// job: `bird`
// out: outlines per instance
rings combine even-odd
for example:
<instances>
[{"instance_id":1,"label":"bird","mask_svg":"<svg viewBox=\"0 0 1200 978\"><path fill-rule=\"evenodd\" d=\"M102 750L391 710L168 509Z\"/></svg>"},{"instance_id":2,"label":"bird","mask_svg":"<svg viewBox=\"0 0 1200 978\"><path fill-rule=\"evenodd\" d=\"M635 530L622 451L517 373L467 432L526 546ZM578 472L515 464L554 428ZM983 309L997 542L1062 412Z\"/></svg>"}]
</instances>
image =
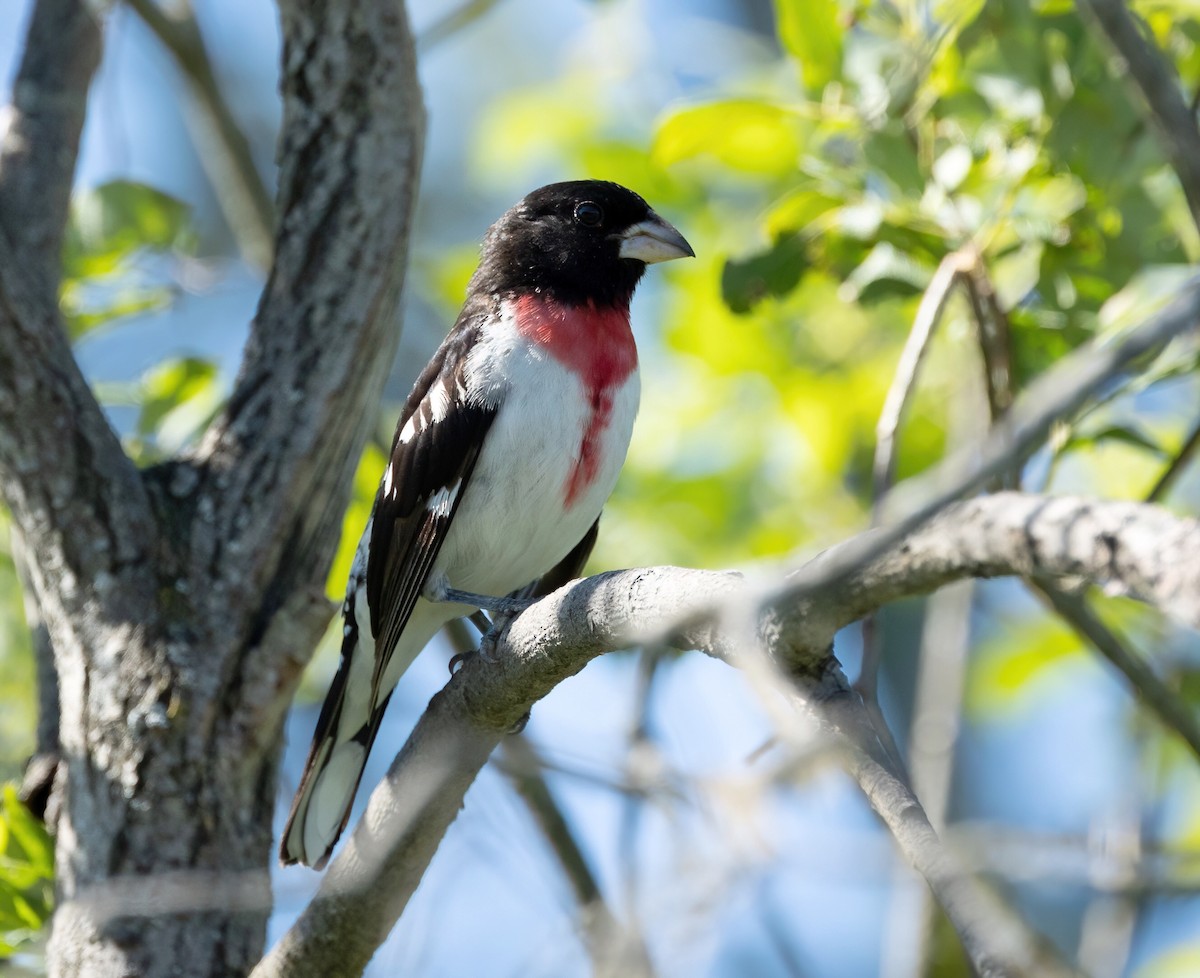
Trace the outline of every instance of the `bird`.
<instances>
[{"instance_id":1,"label":"bird","mask_svg":"<svg viewBox=\"0 0 1200 978\"><path fill-rule=\"evenodd\" d=\"M629 445L640 396L637 351L630 323L630 300L648 265L695 255L685 237L630 189L599 179L549 183L528 194L489 227L459 317L416 381L401 411L384 473L349 576L344 604L341 659L317 722L308 758L280 843L280 862L323 868L349 820L351 807L393 689L408 666L445 623L479 612L512 610L512 593L545 594L579 575L595 541L600 513L614 487Z\"/></svg>"}]
</instances>

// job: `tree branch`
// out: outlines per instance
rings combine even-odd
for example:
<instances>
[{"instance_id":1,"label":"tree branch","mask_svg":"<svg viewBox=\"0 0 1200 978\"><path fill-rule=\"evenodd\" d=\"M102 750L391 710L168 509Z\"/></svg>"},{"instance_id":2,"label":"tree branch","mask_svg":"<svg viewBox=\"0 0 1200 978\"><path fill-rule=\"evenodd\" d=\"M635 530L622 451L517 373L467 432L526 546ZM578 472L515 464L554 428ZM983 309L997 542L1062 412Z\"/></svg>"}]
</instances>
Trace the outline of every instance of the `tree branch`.
<instances>
[{"instance_id":1,"label":"tree branch","mask_svg":"<svg viewBox=\"0 0 1200 978\"><path fill-rule=\"evenodd\" d=\"M1091 342L1062 360L1032 383L1014 409L994 426L983 443L958 451L927 473L902 484L887 494L880 507L894 522L838 548L837 564L823 568L819 580L812 579L814 571L802 570L782 584L774 583L764 588L761 601L772 604L790 595L811 595L816 589L836 587L842 578L863 567L960 497L984 487L994 478L1024 461L1044 442L1056 420L1073 416L1095 393L1144 357L1155 355L1172 339L1195 329L1200 321L1200 276L1191 278L1166 308L1112 342Z\"/></svg>"},{"instance_id":2,"label":"tree branch","mask_svg":"<svg viewBox=\"0 0 1200 978\"><path fill-rule=\"evenodd\" d=\"M36 276L36 297L45 305L55 304L63 237L80 136L85 118L88 89L101 54L101 27L98 16L104 5L83 0L39 0L34 7L0 145L0 226L7 234L11 250L22 258L23 274Z\"/></svg>"},{"instance_id":3,"label":"tree branch","mask_svg":"<svg viewBox=\"0 0 1200 978\"><path fill-rule=\"evenodd\" d=\"M744 631L727 628L711 614L711 608L751 607L758 591L737 574L665 567L613 572L568 585L525 611L503 633L496 663L469 662L431 702L385 780L372 795L365 816L333 864L316 898L254 972L255 978L357 975L402 911L477 773L503 735L537 700L601 653L667 637L674 647L699 650L736 663L742 659ZM835 631L885 602L928 592L954 579L1008 575L1082 576L1150 602L1195 627L1200 627L1200 524L1147 505L1005 493L956 504L858 572L843 576L839 588L777 608L759 628L775 658L786 668L821 649L826 662ZM914 864L947 873L948 855L937 849L931 829L903 841ZM840 571L842 551L860 549L854 538L804 565L812 580L825 580L830 568ZM940 900L953 900L960 884L930 879ZM980 960L1008 953L1001 943L988 945ZM987 944L988 931L972 924L971 934ZM888 819L911 817L888 807Z\"/></svg>"},{"instance_id":4,"label":"tree branch","mask_svg":"<svg viewBox=\"0 0 1200 978\"><path fill-rule=\"evenodd\" d=\"M1186 468L1200 448L1200 422L1195 427L1145 498L1149 502L1160 502L1171 489L1178 478Z\"/></svg>"},{"instance_id":5,"label":"tree branch","mask_svg":"<svg viewBox=\"0 0 1200 978\"><path fill-rule=\"evenodd\" d=\"M232 607L229 624L253 646L288 593L321 590L355 467L398 342L398 306L417 185L425 123L411 35L402 5L361 0L330 0L314 4L283 0L283 118L277 249L234 392L195 456L198 471L167 483L170 490L197 515L189 544L193 593L208 602L209 620L220 621L219 608ZM267 595L261 606L234 599L246 593Z\"/></svg>"},{"instance_id":6,"label":"tree branch","mask_svg":"<svg viewBox=\"0 0 1200 978\"><path fill-rule=\"evenodd\" d=\"M109 607L130 610L139 596L117 596L116 571L145 562L157 534L143 482L126 456L76 364L58 314L56 293L63 231L90 79L100 55L100 26L96 18L97 5L78 0L39 0L33 12L0 155L0 471L3 493L30 551L39 555L28 570L51 629L63 606L81 610L90 601L116 601Z\"/></svg>"},{"instance_id":7,"label":"tree branch","mask_svg":"<svg viewBox=\"0 0 1200 978\"><path fill-rule=\"evenodd\" d=\"M127 4L147 26L174 58L184 79L192 104L189 116L200 162L208 176L218 202L246 260L264 272L269 270L272 258L275 217L272 198L254 160L249 143L220 90L203 37L190 2L181 0L165 10L156 0L126 0Z\"/></svg>"},{"instance_id":8,"label":"tree branch","mask_svg":"<svg viewBox=\"0 0 1200 978\"><path fill-rule=\"evenodd\" d=\"M1080 0L1080 6L1091 15L1089 21L1115 50L1141 94L1149 111L1149 116L1169 160L1179 179L1194 222L1200 229L1200 129L1184 98L1180 83L1165 58L1145 37L1122 0Z\"/></svg>"},{"instance_id":9,"label":"tree branch","mask_svg":"<svg viewBox=\"0 0 1200 978\"><path fill-rule=\"evenodd\" d=\"M1200 761L1200 721L1190 707L1165 684L1144 660L1130 651L1125 644L1092 610L1082 596L1063 590L1046 581L1034 580L1030 585L1036 594L1073 629L1081 639L1095 647L1128 681L1133 692L1165 728L1175 731Z\"/></svg>"}]
</instances>

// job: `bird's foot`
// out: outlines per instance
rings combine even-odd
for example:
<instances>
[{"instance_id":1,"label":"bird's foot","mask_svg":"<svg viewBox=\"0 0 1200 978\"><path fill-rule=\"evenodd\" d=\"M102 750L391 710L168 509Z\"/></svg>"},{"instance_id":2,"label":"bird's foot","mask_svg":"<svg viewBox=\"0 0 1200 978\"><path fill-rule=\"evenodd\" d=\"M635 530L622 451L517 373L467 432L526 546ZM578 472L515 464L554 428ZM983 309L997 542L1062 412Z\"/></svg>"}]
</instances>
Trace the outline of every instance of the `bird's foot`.
<instances>
[{"instance_id":1,"label":"bird's foot","mask_svg":"<svg viewBox=\"0 0 1200 978\"><path fill-rule=\"evenodd\" d=\"M477 651L483 661L489 664L495 664L501 660L498 651L498 640L507 624L509 617L496 617L491 628L481 636L480 643Z\"/></svg>"},{"instance_id":2,"label":"bird's foot","mask_svg":"<svg viewBox=\"0 0 1200 978\"><path fill-rule=\"evenodd\" d=\"M480 632L480 641L477 649L455 654L449 661L449 669L452 676L470 660L478 654L486 664L494 664L499 661L497 646L499 636L515 615L508 613L499 613L491 620L480 610L467 617Z\"/></svg>"}]
</instances>

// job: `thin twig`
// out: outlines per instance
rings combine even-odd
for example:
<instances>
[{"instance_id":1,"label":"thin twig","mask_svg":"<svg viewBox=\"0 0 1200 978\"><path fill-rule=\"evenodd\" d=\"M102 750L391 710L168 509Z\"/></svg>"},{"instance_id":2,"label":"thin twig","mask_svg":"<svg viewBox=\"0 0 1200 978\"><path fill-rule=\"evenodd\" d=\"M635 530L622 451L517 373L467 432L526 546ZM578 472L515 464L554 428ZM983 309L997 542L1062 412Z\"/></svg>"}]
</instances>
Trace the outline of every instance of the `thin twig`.
<instances>
[{"instance_id":1,"label":"thin twig","mask_svg":"<svg viewBox=\"0 0 1200 978\"><path fill-rule=\"evenodd\" d=\"M829 703L833 721L852 746L847 767L874 810L890 831L899 849L926 881L937 900L949 918L976 973L983 978L1016 978L1025 974L1051 978L1079 974L1064 963L1046 938L1029 927L995 892L974 876L954 851L943 844L911 789L889 769L884 760L863 748L864 734L860 727L870 719L856 709L854 699L848 697Z\"/></svg>"},{"instance_id":2,"label":"thin twig","mask_svg":"<svg viewBox=\"0 0 1200 978\"><path fill-rule=\"evenodd\" d=\"M497 4L500 0L469 0L459 7L447 13L424 30L417 38L418 53L425 54L452 37L487 13Z\"/></svg>"},{"instance_id":3,"label":"thin twig","mask_svg":"<svg viewBox=\"0 0 1200 978\"><path fill-rule=\"evenodd\" d=\"M893 485L895 471L897 434L914 391L921 364L954 286L970 265L971 258L963 252L955 251L946 256L940 263L923 295L884 402L876 429L876 446L873 465L873 498L877 504ZM880 514L876 508L873 519L878 522Z\"/></svg>"},{"instance_id":4,"label":"thin twig","mask_svg":"<svg viewBox=\"0 0 1200 978\"><path fill-rule=\"evenodd\" d=\"M1195 427L1146 497L1147 502L1157 503L1162 501L1200 448L1200 422Z\"/></svg>"},{"instance_id":5,"label":"thin twig","mask_svg":"<svg viewBox=\"0 0 1200 978\"><path fill-rule=\"evenodd\" d=\"M1163 725L1178 734L1196 756L1200 760L1200 721L1184 701L1174 694L1142 659L1128 650L1127 644L1100 620L1082 597L1065 591L1046 579L1034 579L1028 584L1082 639L1092 645L1126 677L1135 693Z\"/></svg>"},{"instance_id":6,"label":"thin twig","mask_svg":"<svg viewBox=\"0 0 1200 978\"><path fill-rule=\"evenodd\" d=\"M1200 129L1184 98L1179 81L1168 61L1147 38L1134 19L1123 0L1080 0L1080 6L1092 15L1089 19L1118 53L1128 74L1142 95L1161 143L1180 182L1194 222L1200 229Z\"/></svg>"},{"instance_id":7,"label":"thin twig","mask_svg":"<svg viewBox=\"0 0 1200 978\"><path fill-rule=\"evenodd\" d=\"M1012 374L1012 333L1010 321L1000 302L982 255L976 250L971 250L971 262L964 270L963 281L975 320L984 370L984 384L992 424L998 422L1011 408L1014 401L1014 382ZM1008 488L1017 486L1015 480Z\"/></svg>"},{"instance_id":8,"label":"thin twig","mask_svg":"<svg viewBox=\"0 0 1200 978\"><path fill-rule=\"evenodd\" d=\"M898 433L915 388L921 364L954 286L964 272L964 256L956 251L943 258L921 300L876 425L876 443L872 471L872 526L880 522L882 501L894 484ZM863 620L861 628L862 662L855 686L878 723L885 727L878 704L878 674L882 649L876 616L872 614Z\"/></svg>"},{"instance_id":9,"label":"thin twig","mask_svg":"<svg viewBox=\"0 0 1200 978\"><path fill-rule=\"evenodd\" d=\"M272 196L255 163L249 143L221 91L199 26L189 0L175 0L170 10L165 9L155 0L126 0L127 4L172 55L184 79L192 104L188 117L198 148L198 157L208 176L223 214L246 260L264 273L270 269L274 245L275 212Z\"/></svg>"},{"instance_id":10,"label":"thin twig","mask_svg":"<svg viewBox=\"0 0 1200 978\"><path fill-rule=\"evenodd\" d=\"M648 952L638 935L630 929L622 927L605 900L595 876L576 838L569 822L554 797L542 773L545 766L534 746L523 733L509 735L501 742L502 760L498 766L510 779L517 793L528 809L564 875L578 904L578 923L597 975L653 975ZM463 620L454 620L445 627L445 633L457 653L465 655L473 651L476 646Z\"/></svg>"}]
</instances>

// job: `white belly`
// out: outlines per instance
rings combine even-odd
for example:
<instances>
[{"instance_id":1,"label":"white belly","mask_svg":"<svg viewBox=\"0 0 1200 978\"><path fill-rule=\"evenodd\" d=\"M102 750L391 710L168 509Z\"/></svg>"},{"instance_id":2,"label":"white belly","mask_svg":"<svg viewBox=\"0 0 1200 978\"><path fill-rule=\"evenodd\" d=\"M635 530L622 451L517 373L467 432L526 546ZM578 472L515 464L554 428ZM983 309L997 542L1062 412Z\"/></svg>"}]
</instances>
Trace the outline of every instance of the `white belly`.
<instances>
[{"instance_id":1,"label":"white belly","mask_svg":"<svg viewBox=\"0 0 1200 978\"><path fill-rule=\"evenodd\" d=\"M577 376L557 361L521 342L508 349L510 383L433 570L455 588L490 595L503 595L525 585L551 569L571 551L596 520L614 486L626 454L639 401L639 383L636 369L610 392L611 406L604 424L597 427L595 413ZM581 482L569 505L564 502L590 426L593 432L591 477Z\"/></svg>"}]
</instances>

